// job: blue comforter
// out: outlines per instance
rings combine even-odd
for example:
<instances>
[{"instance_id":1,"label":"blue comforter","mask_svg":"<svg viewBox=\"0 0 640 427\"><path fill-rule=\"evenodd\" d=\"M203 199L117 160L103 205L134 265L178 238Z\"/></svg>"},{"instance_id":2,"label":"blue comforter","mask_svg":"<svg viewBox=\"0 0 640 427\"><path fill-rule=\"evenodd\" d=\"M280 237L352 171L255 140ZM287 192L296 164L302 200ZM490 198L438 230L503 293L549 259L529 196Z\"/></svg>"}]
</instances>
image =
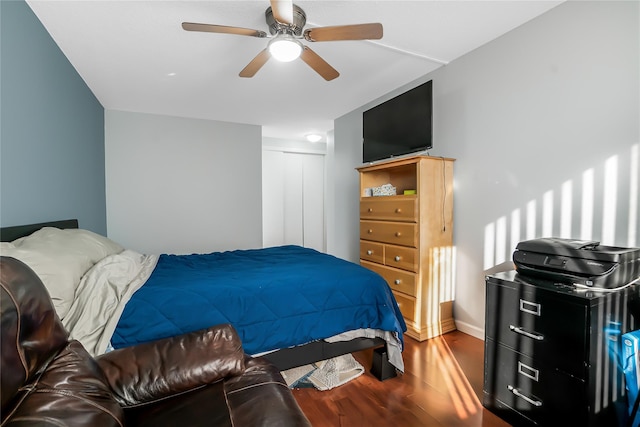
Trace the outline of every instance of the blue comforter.
<instances>
[{"instance_id":1,"label":"blue comforter","mask_svg":"<svg viewBox=\"0 0 640 427\"><path fill-rule=\"evenodd\" d=\"M117 348L192 331L222 323L230 323L237 329L248 355L302 344L359 328L370 328L396 332L400 340L406 327L396 302L385 280L377 274L361 266L314 250L296 246L283 246L271 248L187 255L161 255L155 269L145 284L135 293L127 304L112 338L112 345Z\"/></svg>"}]
</instances>

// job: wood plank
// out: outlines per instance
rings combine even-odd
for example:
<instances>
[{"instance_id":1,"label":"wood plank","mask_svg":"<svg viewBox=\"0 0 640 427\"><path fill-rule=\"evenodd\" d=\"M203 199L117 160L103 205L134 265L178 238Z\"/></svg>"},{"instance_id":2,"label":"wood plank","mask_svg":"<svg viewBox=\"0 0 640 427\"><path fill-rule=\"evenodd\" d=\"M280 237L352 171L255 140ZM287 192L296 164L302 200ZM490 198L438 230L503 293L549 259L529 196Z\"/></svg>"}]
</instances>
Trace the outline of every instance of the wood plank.
<instances>
[{"instance_id":1,"label":"wood plank","mask_svg":"<svg viewBox=\"0 0 640 427\"><path fill-rule=\"evenodd\" d=\"M295 389L293 394L314 427L400 426L405 427L419 426L442 427L505 427L510 425L481 406L484 359L484 341L458 331L453 332L421 342L405 336L405 349L403 353L405 364L405 374L380 382L369 372L344 385L328 391L320 391L311 388ZM366 367L371 367L372 349L354 353L355 358Z\"/></svg>"}]
</instances>

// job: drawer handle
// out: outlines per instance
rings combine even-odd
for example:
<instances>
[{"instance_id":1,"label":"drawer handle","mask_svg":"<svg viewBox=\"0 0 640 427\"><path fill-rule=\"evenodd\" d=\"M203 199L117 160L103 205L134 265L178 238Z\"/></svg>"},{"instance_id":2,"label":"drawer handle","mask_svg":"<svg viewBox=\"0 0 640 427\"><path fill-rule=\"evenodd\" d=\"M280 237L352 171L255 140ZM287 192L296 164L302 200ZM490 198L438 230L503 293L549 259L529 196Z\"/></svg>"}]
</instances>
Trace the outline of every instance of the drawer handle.
<instances>
[{"instance_id":1,"label":"drawer handle","mask_svg":"<svg viewBox=\"0 0 640 427\"><path fill-rule=\"evenodd\" d=\"M507 386L507 387L509 391L513 393L516 396L520 398L537 407L543 406L542 405L542 401L536 400L535 400L523 394L516 388L510 385Z\"/></svg>"},{"instance_id":2,"label":"drawer handle","mask_svg":"<svg viewBox=\"0 0 640 427\"><path fill-rule=\"evenodd\" d=\"M373 212L373 209L372 208L368 208L368 212L371 212L369 213Z\"/></svg>"},{"instance_id":3,"label":"drawer handle","mask_svg":"<svg viewBox=\"0 0 640 427\"><path fill-rule=\"evenodd\" d=\"M367 255L372 255L373 253L373 251L371 250L367 250Z\"/></svg>"},{"instance_id":4,"label":"drawer handle","mask_svg":"<svg viewBox=\"0 0 640 427\"><path fill-rule=\"evenodd\" d=\"M397 213L401 213L402 211L402 209L400 208L398 208L394 211Z\"/></svg>"},{"instance_id":5,"label":"drawer handle","mask_svg":"<svg viewBox=\"0 0 640 427\"><path fill-rule=\"evenodd\" d=\"M399 256L395 256L394 260L397 262L401 261L401 257Z\"/></svg>"},{"instance_id":6,"label":"drawer handle","mask_svg":"<svg viewBox=\"0 0 640 427\"><path fill-rule=\"evenodd\" d=\"M541 316L541 304L532 302L522 299L519 300L520 304L520 308L519 306L520 311L538 316Z\"/></svg>"},{"instance_id":7,"label":"drawer handle","mask_svg":"<svg viewBox=\"0 0 640 427\"><path fill-rule=\"evenodd\" d=\"M401 232L396 232L395 235L397 237L401 237Z\"/></svg>"},{"instance_id":8,"label":"drawer handle","mask_svg":"<svg viewBox=\"0 0 640 427\"><path fill-rule=\"evenodd\" d=\"M539 370L531 367L519 361L518 362L518 373L537 382L539 381Z\"/></svg>"},{"instance_id":9,"label":"drawer handle","mask_svg":"<svg viewBox=\"0 0 640 427\"><path fill-rule=\"evenodd\" d=\"M394 283L396 284L394 285L400 285L401 283L401 279L395 279Z\"/></svg>"},{"instance_id":10,"label":"drawer handle","mask_svg":"<svg viewBox=\"0 0 640 427\"><path fill-rule=\"evenodd\" d=\"M519 327L513 326L514 325L509 325L510 330L514 332L525 336L536 340L540 341L544 340L544 335L535 333L529 332Z\"/></svg>"},{"instance_id":11,"label":"drawer handle","mask_svg":"<svg viewBox=\"0 0 640 427\"><path fill-rule=\"evenodd\" d=\"M367 232L368 234L372 234L373 232L373 230L372 229L368 229Z\"/></svg>"}]
</instances>

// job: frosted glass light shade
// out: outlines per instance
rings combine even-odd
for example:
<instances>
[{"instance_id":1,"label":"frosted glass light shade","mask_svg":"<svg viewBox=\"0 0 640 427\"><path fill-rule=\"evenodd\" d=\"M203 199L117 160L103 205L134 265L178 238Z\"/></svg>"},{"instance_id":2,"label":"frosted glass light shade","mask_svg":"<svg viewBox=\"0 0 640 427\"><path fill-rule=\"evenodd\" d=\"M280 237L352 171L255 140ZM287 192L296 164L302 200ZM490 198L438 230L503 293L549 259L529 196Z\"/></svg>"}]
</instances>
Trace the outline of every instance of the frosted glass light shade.
<instances>
[{"instance_id":1,"label":"frosted glass light shade","mask_svg":"<svg viewBox=\"0 0 640 427\"><path fill-rule=\"evenodd\" d=\"M303 48L300 42L288 36L283 36L281 37L277 37L269 43L268 48L270 55L275 59L282 62L289 62L297 59L300 55Z\"/></svg>"}]
</instances>

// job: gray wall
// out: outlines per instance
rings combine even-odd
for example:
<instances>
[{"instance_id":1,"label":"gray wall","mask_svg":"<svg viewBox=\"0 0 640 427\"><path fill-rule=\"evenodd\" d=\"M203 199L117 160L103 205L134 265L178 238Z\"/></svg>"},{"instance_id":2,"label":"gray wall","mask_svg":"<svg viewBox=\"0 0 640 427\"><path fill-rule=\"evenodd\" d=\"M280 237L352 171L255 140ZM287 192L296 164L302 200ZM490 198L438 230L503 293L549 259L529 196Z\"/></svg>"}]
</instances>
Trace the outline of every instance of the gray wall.
<instances>
[{"instance_id":1,"label":"gray wall","mask_svg":"<svg viewBox=\"0 0 640 427\"><path fill-rule=\"evenodd\" d=\"M220 250L262 247L262 169L261 126L205 120L106 110L106 164L109 237L129 248L145 253L203 253Z\"/></svg>"},{"instance_id":2,"label":"gray wall","mask_svg":"<svg viewBox=\"0 0 640 427\"><path fill-rule=\"evenodd\" d=\"M25 2L21 1L0 1L0 4L0 132L0 225L7 226L59 219L78 218L81 226L106 235L106 218L104 148L104 110Z\"/></svg>"},{"instance_id":3,"label":"gray wall","mask_svg":"<svg viewBox=\"0 0 640 427\"><path fill-rule=\"evenodd\" d=\"M422 78L338 119L335 125L336 179L336 225L329 230L331 241L343 243L332 248L336 255L356 261L358 257L358 193L356 168L361 162L361 112L431 78L434 83L434 155L455 158L454 239L457 256L455 317L458 328L482 338L484 323L484 274L512 268L511 255L518 241L541 236L556 236L592 239L619 246L640 246L640 229L638 203L640 133L639 2L566 2L528 23Z\"/></svg>"}]
</instances>

